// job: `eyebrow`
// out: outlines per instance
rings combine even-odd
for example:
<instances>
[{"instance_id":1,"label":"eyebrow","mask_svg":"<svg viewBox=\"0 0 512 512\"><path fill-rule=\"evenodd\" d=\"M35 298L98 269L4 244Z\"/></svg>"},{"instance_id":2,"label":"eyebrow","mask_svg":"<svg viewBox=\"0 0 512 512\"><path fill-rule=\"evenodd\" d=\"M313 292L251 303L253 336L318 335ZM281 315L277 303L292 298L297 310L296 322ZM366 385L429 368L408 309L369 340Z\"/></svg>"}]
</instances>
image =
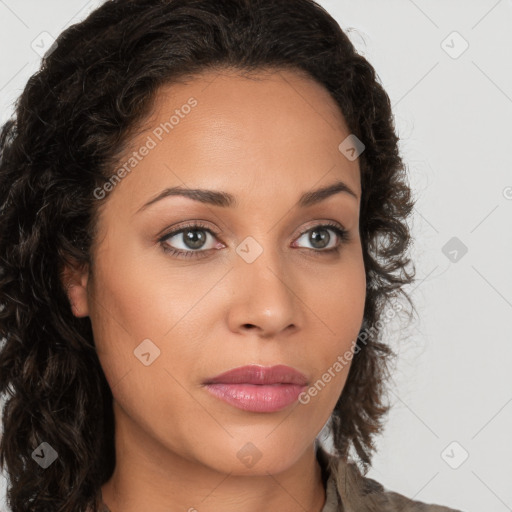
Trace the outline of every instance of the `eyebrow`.
<instances>
[{"instance_id":1,"label":"eyebrow","mask_svg":"<svg viewBox=\"0 0 512 512\"><path fill-rule=\"evenodd\" d=\"M203 189L194 189L179 187L165 188L155 197L138 209L136 214L153 204L167 197L176 196L186 197L202 203L226 208L237 206L237 201L235 196L226 192ZM346 193L357 199L358 195L342 181L338 181L325 187L303 193L297 203L298 207L303 208L312 206L338 193Z\"/></svg>"}]
</instances>

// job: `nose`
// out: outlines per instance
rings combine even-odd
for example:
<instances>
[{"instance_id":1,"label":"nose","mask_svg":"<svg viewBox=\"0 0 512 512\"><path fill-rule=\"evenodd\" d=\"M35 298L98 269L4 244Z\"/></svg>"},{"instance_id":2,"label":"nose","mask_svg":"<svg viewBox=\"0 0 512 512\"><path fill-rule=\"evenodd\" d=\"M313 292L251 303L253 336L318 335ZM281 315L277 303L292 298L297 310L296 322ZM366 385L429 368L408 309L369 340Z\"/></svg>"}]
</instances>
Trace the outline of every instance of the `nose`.
<instances>
[{"instance_id":1,"label":"nose","mask_svg":"<svg viewBox=\"0 0 512 512\"><path fill-rule=\"evenodd\" d=\"M260 338L272 338L280 336L286 336L301 328L303 319L300 297L297 290L297 283L293 280L292 270L278 254L276 250L265 249L255 261L249 263L240 257L236 258L235 267L230 273L231 285L233 289L228 314L228 324L232 332L245 333L255 331Z\"/></svg>"}]
</instances>

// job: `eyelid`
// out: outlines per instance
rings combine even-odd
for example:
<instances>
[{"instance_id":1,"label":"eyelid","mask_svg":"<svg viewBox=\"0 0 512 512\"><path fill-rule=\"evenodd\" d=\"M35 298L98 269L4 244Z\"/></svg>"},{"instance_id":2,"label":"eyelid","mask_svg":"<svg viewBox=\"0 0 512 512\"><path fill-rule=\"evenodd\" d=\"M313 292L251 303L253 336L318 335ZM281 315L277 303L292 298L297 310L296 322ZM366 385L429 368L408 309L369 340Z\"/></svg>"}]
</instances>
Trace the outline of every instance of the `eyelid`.
<instances>
[{"instance_id":1,"label":"eyelid","mask_svg":"<svg viewBox=\"0 0 512 512\"><path fill-rule=\"evenodd\" d=\"M202 230L208 232L216 238L220 237L220 233L213 228L203 223L203 221L193 220L195 221L189 221L183 225L173 229L165 234L157 236L157 242L164 245L166 240L182 233L187 230ZM176 249L174 250L179 251L195 253L202 253L210 251L208 250L201 249L194 251L190 250L188 251L184 251L180 249ZM175 248L171 248L169 250L171 251Z\"/></svg>"},{"instance_id":2,"label":"eyelid","mask_svg":"<svg viewBox=\"0 0 512 512\"><path fill-rule=\"evenodd\" d=\"M181 255L177 257L201 257L207 255L212 249L184 250L165 245L166 240L182 233L187 230L203 230L218 238L220 233L199 220L194 220L178 227L167 233L157 237L157 241L162 247L165 252ZM348 230L340 223L336 221L327 221L317 220L301 230L299 234L294 236L294 242L310 231L316 228L320 228L329 229L335 232L340 241L335 248L325 249L314 249L298 247L300 249L305 249L317 253L328 253L339 250L344 242L348 241L349 237Z\"/></svg>"},{"instance_id":3,"label":"eyelid","mask_svg":"<svg viewBox=\"0 0 512 512\"><path fill-rule=\"evenodd\" d=\"M294 237L295 242L297 240L310 231L316 228L319 228L333 231L337 234L335 235L340 239L340 243L334 248L328 249L314 249L304 248L315 253L327 253L331 251L338 250L340 249L342 244L350 239L349 232L343 225L338 222L332 221L314 221L316 222L302 230L298 236Z\"/></svg>"},{"instance_id":4,"label":"eyelid","mask_svg":"<svg viewBox=\"0 0 512 512\"><path fill-rule=\"evenodd\" d=\"M348 231L342 224L336 221L326 220L316 220L307 225L307 227L303 228L297 236L299 237L316 227L332 228L336 228L344 232Z\"/></svg>"}]
</instances>

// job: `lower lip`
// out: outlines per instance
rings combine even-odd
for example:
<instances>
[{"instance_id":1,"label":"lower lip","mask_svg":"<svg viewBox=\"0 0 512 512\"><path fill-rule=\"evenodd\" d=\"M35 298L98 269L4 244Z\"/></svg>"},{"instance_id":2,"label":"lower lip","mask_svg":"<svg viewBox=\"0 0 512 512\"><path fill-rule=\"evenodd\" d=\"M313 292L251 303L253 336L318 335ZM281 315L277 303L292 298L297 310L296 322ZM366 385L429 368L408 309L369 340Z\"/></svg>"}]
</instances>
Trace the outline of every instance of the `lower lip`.
<instances>
[{"instance_id":1,"label":"lower lip","mask_svg":"<svg viewBox=\"0 0 512 512\"><path fill-rule=\"evenodd\" d=\"M307 386L291 384L258 385L252 384L236 384L217 383L204 385L209 392L233 406L246 411L259 412L275 412L283 409L297 401L300 394Z\"/></svg>"}]
</instances>

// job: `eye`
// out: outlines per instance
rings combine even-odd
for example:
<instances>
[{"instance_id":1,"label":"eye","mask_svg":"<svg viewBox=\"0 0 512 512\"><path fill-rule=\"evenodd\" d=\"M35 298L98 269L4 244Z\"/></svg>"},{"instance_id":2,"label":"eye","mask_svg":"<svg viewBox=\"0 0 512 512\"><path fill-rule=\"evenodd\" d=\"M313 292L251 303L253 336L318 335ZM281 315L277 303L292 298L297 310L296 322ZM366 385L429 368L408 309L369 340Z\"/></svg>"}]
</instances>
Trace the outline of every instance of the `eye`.
<instances>
[{"instance_id":1,"label":"eye","mask_svg":"<svg viewBox=\"0 0 512 512\"><path fill-rule=\"evenodd\" d=\"M347 231L336 224L329 223L327 224L321 224L308 229L301 234L297 241L305 238L308 243L312 244L312 249L319 249L315 252L329 253L335 251L339 251L340 245L348 239L348 235ZM340 240L337 244L336 242L336 237ZM335 236L330 235L329 232L334 233Z\"/></svg>"},{"instance_id":2,"label":"eye","mask_svg":"<svg viewBox=\"0 0 512 512\"><path fill-rule=\"evenodd\" d=\"M215 245L205 249L204 247L209 235L215 237L219 235L214 231L198 222L180 228L165 235L159 240L165 252L170 253L171 255L187 257L202 257L209 249L213 249ZM182 243L183 249L179 248L177 249L168 242L174 238L178 241L173 244Z\"/></svg>"},{"instance_id":3,"label":"eye","mask_svg":"<svg viewBox=\"0 0 512 512\"><path fill-rule=\"evenodd\" d=\"M200 223L197 222L184 226L161 237L158 241L165 252L177 257L191 258L198 258L207 256L209 251L219 246L213 241L207 244L209 236L215 238L219 235L208 227ZM297 242L304 238L314 247L309 248L314 252L320 254L338 252L342 243L348 240L348 232L336 224L328 223L318 225L303 231L297 240L293 245L295 247ZM171 246L170 241L174 239L177 239ZM176 248L174 244L183 246ZM334 233L334 236L328 233Z\"/></svg>"}]
</instances>

